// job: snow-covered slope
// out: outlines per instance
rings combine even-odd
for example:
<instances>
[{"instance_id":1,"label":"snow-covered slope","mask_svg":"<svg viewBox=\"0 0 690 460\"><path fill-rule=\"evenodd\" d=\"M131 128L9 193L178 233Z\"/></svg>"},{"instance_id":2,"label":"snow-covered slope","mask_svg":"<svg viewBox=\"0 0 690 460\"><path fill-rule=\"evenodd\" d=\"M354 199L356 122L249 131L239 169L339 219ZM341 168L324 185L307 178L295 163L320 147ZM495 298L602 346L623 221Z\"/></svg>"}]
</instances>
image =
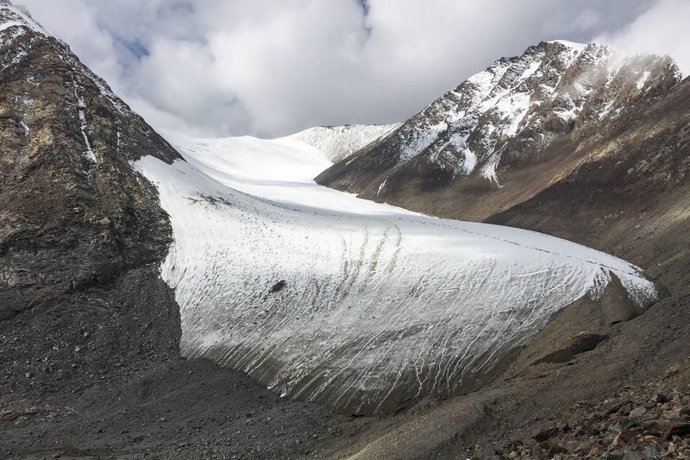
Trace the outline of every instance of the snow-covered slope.
<instances>
[{"instance_id":1,"label":"snow-covered slope","mask_svg":"<svg viewBox=\"0 0 690 460\"><path fill-rule=\"evenodd\" d=\"M368 413L393 411L401 402L431 393L448 394L476 381L513 347L525 342L542 327L553 312L584 296L598 296L615 273L641 309L655 297L654 287L637 268L617 258L566 241L531 232L502 227L437 219L366 201L316 185L310 180L327 162L320 152L292 139L262 140L247 137L209 140L167 136L189 161L169 165L149 156L138 161L136 167L159 188L162 206L171 216L175 241L161 270L163 278L174 288L181 308L183 355L191 357L204 357L244 372L286 396L319 401L346 411Z\"/></svg>"},{"instance_id":2,"label":"snow-covered slope","mask_svg":"<svg viewBox=\"0 0 690 460\"><path fill-rule=\"evenodd\" d=\"M0 0L0 32L9 29L16 29L16 33L21 33L21 29L25 28L41 35L48 36L48 34L39 24L34 21L25 9L12 5L8 0Z\"/></svg>"},{"instance_id":3,"label":"snow-covered slope","mask_svg":"<svg viewBox=\"0 0 690 460\"><path fill-rule=\"evenodd\" d=\"M297 133L287 137L289 139L300 141L325 153L328 159L333 163L340 161L374 141L384 136L401 125L397 124L379 125L354 125L314 127Z\"/></svg>"}]
</instances>

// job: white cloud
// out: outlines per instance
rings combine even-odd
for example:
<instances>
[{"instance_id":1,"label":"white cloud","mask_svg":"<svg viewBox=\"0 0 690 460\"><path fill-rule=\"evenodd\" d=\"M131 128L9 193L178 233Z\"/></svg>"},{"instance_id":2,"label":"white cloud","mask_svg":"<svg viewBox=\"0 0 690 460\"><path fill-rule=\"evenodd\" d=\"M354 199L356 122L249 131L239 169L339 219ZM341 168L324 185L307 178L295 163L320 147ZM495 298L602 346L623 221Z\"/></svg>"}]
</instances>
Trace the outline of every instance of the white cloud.
<instances>
[{"instance_id":1,"label":"white cloud","mask_svg":"<svg viewBox=\"0 0 690 460\"><path fill-rule=\"evenodd\" d=\"M111 83L115 83L119 80L120 64L114 52L111 35L99 27L96 8L82 0L62 0L51 2L42 2L38 0L21 1L21 3L27 6L31 14L50 32L54 34L71 46L76 53L88 63L89 67Z\"/></svg>"},{"instance_id":2,"label":"white cloud","mask_svg":"<svg viewBox=\"0 0 690 460\"><path fill-rule=\"evenodd\" d=\"M686 0L658 0L654 6L631 22L617 31L604 33L596 39L628 54L645 53L666 54L675 59L684 75L688 75L690 71L690 29L688 21L690 21L690 2Z\"/></svg>"},{"instance_id":3,"label":"white cloud","mask_svg":"<svg viewBox=\"0 0 690 460\"><path fill-rule=\"evenodd\" d=\"M510 0L369 0L367 15L360 0L117 0L21 0L28 6L36 19L71 45L74 51L154 126L210 135L255 134L266 136L283 134L319 124L389 122L404 119L499 57L520 54L528 45L555 38L585 41L599 35L614 43L626 36L651 36L654 25L675 8L683 12L670 19L677 25L688 16L686 0L526 0L518 2ZM690 47L677 36L678 46L668 37L660 38L654 48L682 57ZM642 47L654 40L639 38Z\"/></svg>"}]
</instances>

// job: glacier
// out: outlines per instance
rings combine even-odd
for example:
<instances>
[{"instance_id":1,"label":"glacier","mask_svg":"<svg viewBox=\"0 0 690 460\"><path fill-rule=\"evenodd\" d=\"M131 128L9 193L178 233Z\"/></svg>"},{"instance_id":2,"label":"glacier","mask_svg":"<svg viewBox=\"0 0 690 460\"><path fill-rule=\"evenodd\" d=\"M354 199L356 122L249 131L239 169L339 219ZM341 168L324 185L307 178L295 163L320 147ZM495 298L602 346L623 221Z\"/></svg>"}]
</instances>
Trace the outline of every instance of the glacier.
<instances>
[{"instance_id":1,"label":"glacier","mask_svg":"<svg viewBox=\"0 0 690 460\"><path fill-rule=\"evenodd\" d=\"M306 143L295 137L269 140L253 138L195 139L172 133L163 133L187 160L167 164L149 155L135 162L134 167L158 187L162 206L171 217L174 241L160 270L162 278L173 288L181 310L182 333L181 350L186 358L205 358L245 373L283 396L322 403L347 413L376 414L389 413L407 402L429 395L451 395L482 379L513 349L528 342L557 311L586 296L597 299L615 274L641 311L656 299L655 287L637 267L616 257L564 240L529 231L484 224L440 219L365 200L315 184L312 178L331 164L327 153L312 146L328 144L328 140Z\"/></svg>"}]
</instances>

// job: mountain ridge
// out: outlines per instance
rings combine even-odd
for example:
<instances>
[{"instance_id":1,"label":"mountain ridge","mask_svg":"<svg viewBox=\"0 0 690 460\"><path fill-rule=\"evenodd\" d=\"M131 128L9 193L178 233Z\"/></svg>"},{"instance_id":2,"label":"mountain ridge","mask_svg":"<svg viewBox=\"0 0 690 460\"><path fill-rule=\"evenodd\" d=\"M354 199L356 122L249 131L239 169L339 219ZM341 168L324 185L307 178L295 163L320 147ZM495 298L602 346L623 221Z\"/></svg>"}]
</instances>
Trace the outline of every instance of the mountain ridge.
<instances>
[{"instance_id":1,"label":"mountain ridge","mask_svg":"<svg viewBox=\"0 0 690 460\"><path fill-rule=\"evenodd\" d=\"M562 172L549 170L547 163L569 157L570 168L577 164L577 152L558 152L560 144L587 137L601 125L610 123L629 106L657 97L681 81L678 68L669 57L639 56L622 59L607 47L595 44L583 46L565 45L561 42L543 42L529 48L519 57L499 59L486 70L475 75L441 97L389 134L323 172L315 179L318 183L358 194L364 198L396 204L415 210L423 209L447 217L481 220L532 195L542 187L557 180ZM512 184L509 192L496 191L515 176L530 174L542 176L540 185L528 179ZM467 208L450 214L438 208L433 199L448 202L453 198ZM518 188L530 189L515 193Z\"/></svg>"}]
</instances>

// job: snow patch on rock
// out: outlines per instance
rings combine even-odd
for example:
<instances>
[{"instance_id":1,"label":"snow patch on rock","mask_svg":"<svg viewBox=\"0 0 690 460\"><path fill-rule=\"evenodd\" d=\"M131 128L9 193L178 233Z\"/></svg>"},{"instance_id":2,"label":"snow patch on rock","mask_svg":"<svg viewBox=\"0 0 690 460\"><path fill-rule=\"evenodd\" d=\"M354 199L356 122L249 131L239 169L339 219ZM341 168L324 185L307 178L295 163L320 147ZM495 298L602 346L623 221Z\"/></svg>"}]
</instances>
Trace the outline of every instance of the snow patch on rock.
<instances>
[{"instance_id":1,"label":"snow patch on rock","mask_svg":"<svg viewBox=\"0 0 690 460\"><path fill-rule=\"evenodd\" d=\"M86 149L85 156L88 161L92 163L96 163L97 159L90 142L88 135L89 126L88 125L85 114L86 106L84 98L80 95L80 91L84 91L77 85L77 83L73 80L75 98L77 102L77 106L80 123L80 128L84 141Z\"/></svg>"},{"instance_id":2,"label":"snow patch on rock","mask_svg":"<svg viewBox=\"0 0 690 460\"><path fill-rule=\"evenodd\" d=\"M24 8L13 5L9 2L4 1L0 3L0 32L13 27L26 27L35 32L45 36L50 36L30 15Z\"/></svg>"}]
</instances>

